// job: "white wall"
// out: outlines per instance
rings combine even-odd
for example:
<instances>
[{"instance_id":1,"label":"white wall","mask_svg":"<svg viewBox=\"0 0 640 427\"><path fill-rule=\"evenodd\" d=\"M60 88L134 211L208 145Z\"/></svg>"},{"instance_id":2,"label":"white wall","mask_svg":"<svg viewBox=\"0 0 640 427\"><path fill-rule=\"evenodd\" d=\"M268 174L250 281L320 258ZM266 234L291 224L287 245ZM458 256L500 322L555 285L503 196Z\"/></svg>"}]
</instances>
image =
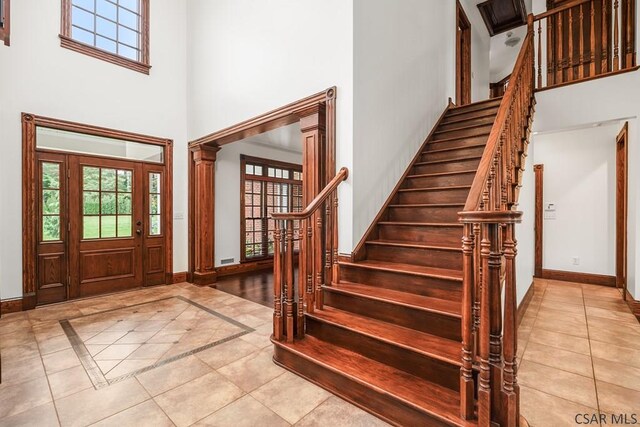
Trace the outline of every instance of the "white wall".
<instances>
[{"instance_id":1,"label":"white wall","mask_svg":"<svg viewBox=\"0 0 640 427\"><path fill-rule=\"evenodd\" d=\"M472 63L472 101L475 102L488 99L490 92L489 86L492 81L490 77L490 60L491 38L477 6L478 0L461 0L461 3L470 22L472 30L472 35L471 39L472 49L471 55Z\"/></svg>"},{"instance_id":2,"label":"white wall","mask_svg":"<svg viewBox=\"0 0 640 427\"><path fill-rule=\"evenodd\" d=\"M615 275L615 184L616 174L615 155L616 149L615 138L623 125L617 123L599 127L590 127L577 130L536 135L533 139L535 147L534 164L544 164L544 193L543 204L554 203L556 207L556 219L543 219L543 268L547 269L609 275ZM579 257L579 265L573 265L572 257Z\"/></svg>"},{"instance_id":3,"label":"white wall","mask_svg":"<svg viewBox=\"0 0 640 427\"><path fill-rule=\"evenodd\" d=\"M640 211L640 137L637 117L640 113L640 72L636 71L612 77L603 78L538 93L534 126L534 131L548 132L598 122L629 117L633 117L629 122L629 189L628 212L628 289L636 299L640 297L640 225L638 218ZM576 159L580 159L580 151L574 153ZM568 252L564 257L572 257Z\"/></svg>"},{"instance_id":4,"label":"white wall","mask_svg":"<svg viewBox=\"0 0 640 427\"><path fill-rule=\"evenodd\" d=\"M3 201L0 206L0 298L5 299L22 296L21 219L21 128L20 113L25 112L73 121L174 139L174 212L187 214L186 119L186 3L167 0L154 0L151 9L150 55L152 68L149 76L60 47L60 1L21 0L12 2L11 15L11 47L0 46L0 137L3 152L0 158L0 195ZM187 223L185 219L174 221L174 271L185 271L187 267Z\"/></svg>"},{"instance_id":5,"label":"white wall","mask_svg":"<svg viewBox=\"0 0 640 427\"><path fill-rule=\"evenodd\" d=\"M523 212L522 223L516 225L517 255L516 262L516 269L517 299L519 305L532 283L533 279L535 264L535 235L534 231L535 215L535 179L533 171L535 146L530 143L525 164L525 169L522 180L522 187L520 191L517 210Z\"/></svg>"},{"instance_id":6,"label":"white wall","mask_svg":"<svg viewBox=\"0 0 640 427\"><path fill-rule=\"evenodd\" d=\"M241 252L240 237L240 207L239 196L241 190L240 185L240 154L292 163L301 164L302 160L302 152L298 153L245 142L239 141L225 146L217 153L216 168L215 203L215 266L221 266L221 259L234 258L234 264L239 264Z\"/></svg>"}]
</instances>

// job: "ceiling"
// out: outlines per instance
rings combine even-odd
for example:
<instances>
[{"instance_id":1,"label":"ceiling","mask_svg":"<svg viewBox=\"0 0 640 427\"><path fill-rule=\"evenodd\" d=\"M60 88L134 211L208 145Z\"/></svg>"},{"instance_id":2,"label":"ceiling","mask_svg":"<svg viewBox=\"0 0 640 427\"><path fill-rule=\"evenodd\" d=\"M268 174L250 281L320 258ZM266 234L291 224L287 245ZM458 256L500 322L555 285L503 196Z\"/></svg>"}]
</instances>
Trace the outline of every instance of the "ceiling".
<instances>
[{"instance_id":1,"label":"ceiling","mask_svg":"<svg viewBox=\"0 0 640 427\"><path fill-rule=\"evenodd\" d=\"M247 143L270 147L298 153L302 153L302 144L300 126L299 121L290 125L285 126L257 135L249 137L243 140L242 141Z\"/></svg>"}]
</instances>

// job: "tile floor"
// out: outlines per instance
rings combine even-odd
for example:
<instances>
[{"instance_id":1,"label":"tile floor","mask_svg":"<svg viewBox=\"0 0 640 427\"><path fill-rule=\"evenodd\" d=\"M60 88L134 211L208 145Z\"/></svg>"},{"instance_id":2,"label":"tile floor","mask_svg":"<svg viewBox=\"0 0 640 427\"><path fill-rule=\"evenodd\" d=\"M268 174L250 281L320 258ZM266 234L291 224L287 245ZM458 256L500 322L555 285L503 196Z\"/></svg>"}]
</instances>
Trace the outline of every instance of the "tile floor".
<instances>
[{"instance_id":1,"label":"tile floor","mask_svg":"<svg viewBox=\"0 0 640 427\"><path fill-rule=\"evenodd\" d=\"M0 321L0 345L3 381L0 385L0 426L86 426L173 426L205 425L218 426L383 426L383 422L272 363L271 356L271 309L215 289L179 284L72 302L5 316ZM533 427L576 425L575 414L606 415L610 426L612 414L636 414L640 421L640 326L614 289L569 283L542 280L536 282L534 296L521 325L519 341L521 400L522 413Z\"/></svg>"},{"instance_id":2,"label":"tile floor","mask_svg":"<svg viewBox=\"0 0 640 427\"><path fill-rule=\"evenodd\" d=\"M0 426L88 426L234 426L386 426L378 419L275 365L272 361L271 329L272 309L212 288L201 288L188 284L179 284L66 303L4 316L0 321L0 351L2 355L2 382L0 386Z\"/></svg>"},{"instance_id":3,"label":"tile floor","mask_svg":"<svg viewBox=\"0 0 640 427\"><path fill-rule=\"evenodd\" d=\"M627 422L633 423L632 413L640 424L640 325L620 296L620 292L613 288L547 280L536 280L533 298L520 325L518 354L520 361L518 379L521 390L521 413L533 427L584 425L595 416L596 421L601 415L608 425L623 424L619 418L611 419L627 413Z\"/></svg>"}]
</instances>

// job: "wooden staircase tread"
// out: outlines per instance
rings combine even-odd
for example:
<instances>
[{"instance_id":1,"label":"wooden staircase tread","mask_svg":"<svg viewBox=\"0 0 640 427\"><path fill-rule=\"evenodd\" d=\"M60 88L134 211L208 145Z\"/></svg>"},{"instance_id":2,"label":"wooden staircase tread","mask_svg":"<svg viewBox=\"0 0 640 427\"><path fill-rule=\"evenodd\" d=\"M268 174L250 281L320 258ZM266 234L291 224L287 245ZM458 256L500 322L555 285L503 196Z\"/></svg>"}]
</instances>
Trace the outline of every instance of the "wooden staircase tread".
<instances>
[{"instance_id":1,"label":"wooden staircase tread","mask_svg":"<svg viewBox=\"0 0 640 427\"><path fill-rule=\"evenodd\" d=\"M460 350L461 346L460 342L386 322L369 317L358 315L331 307L326 306L321 310L306 315L320 320L393 345L457 366L461 366Z\"/></svg>"},{"instance_id":2,"label":"wooden staircase tread","mask_svg":"<svg viewBox=\"0 0 640 427\"><path fill-rule=\"evenodd\" d=\"M437 153L453 151L460 151L458 150L477 148L486 146L486 142L471 144L455 147L434 149L432 150L428 149L429 146L436 143L455 141L463 141L472 138L486 137L488 140L489 132L480 134L471 136L461 137L455 137L439 139L436 141L430 141L425 150L420 153L422 154Z\"/></svg>"},{"instance_id":3,"label":"wooden staircase tread","mask_svg":"<svg viewBox=\"0 0 640 427\"><path fill-rule=\"evenodd\" d=\"M462 252L462 247L443 246L423 244L405 240L398 240L378 239L376 240L371 240L364 242L368 245L393 246L391 247L404 247L422 249L430 249L451 251Z\"/></svg>"},{"instance_id":4,"label":"wooden staircase tread","mask_svg":"<svg viewBox=\"0 0 640 427\"><path fill-rule=\"evenodd\" d=\"M390 396L419 411L453 425L468 427L478 425L473 421L467 421L459 418L460 406L460 400L459 393L371 359L349 350L317 339L311 336L307 336L303 339L292 343L279 342L275 343L312 362L374 390L379 393Z\"/></svg>"},{"instance_id":5,"label":"wooden staircase tread","mask_svg":"<svg viewBox=\"0 0 640 427\"><path fill-rule=\"evenodd\" d=\"M328 289L335 292L336 291L392 303L415 309L432 312L454 317L461 317L461 301L448 300L385 288L373 285L343 281L337 283L333 283Z\"/></svg>"},{"instance_id":6,"label":"wooden staircase tread","mask_svg":"<svg viewBox=\"0 0 640 427\"><path fill-rule=\"evenodd\" d=\"M397 191L400 192L409 192L430 191L441 191L445 190L466 189L470 189L472 185L453 185L451 186L426 187L416 188L402 188Z\"/></svg>"},{"instance_id":7,"label":"wooden staircase tread","mask_svg":"<svg viewBox=\"0 0 640 427\"><path fill-rule=\"evenodd\" d=\"M469 104L454 107L450 108L445 117L453 116L465 113L469 113L486 109L499 107L501 102L502 98L492 98L494 99L485 100Z\"/></svg>"},{"instance_id":8,"label":"wooden staircase tread","mask_svg":"<svg viewBox=\"0 0 640 427\"><path fill-rule=\"evenodd\" d=\"M483 119L491 117L494 117L498 114L495 112L481 112L484 110L478 110L482 113L472 117L458 118L454 118L457 116L449 116L444 118L442 125L448 125L457 123L461 123L467 121L479 119Z\"/></svg>"},{"instance_id":9,"label":"wooden staircase tread","mask_svg":"<svg viewBox=\"0 0 640 427\"><path fill-rule=\"evenodd\" d=\"M431 267L412 264L399 263L375 260L362 260L364 261L348 262L339 262L339 264L345 264L358 266L364 268L392 272L396 272L429 277L442 278L457 281L462 281L462 270L454 270L435 267Z\"/></svg>"},{"instance_id":10,"label":"wooden staircase tread","mask_svg":"<svg viewBox=\"0 0 640 427\"><path fill-rule=\"evenodd\" d=\"M485 124L476 124L457 127L448 129L436 130L433 135L457 131L476 129L480 127L494 126L493 125L493 123L487 123ZM439 142L437 141L431 141L434 142Z\"/></svg>"},{"instance_id":11,"label":"wooden staircase tread","mask_svg":"<svg viewBox=\"0 0 640 427\"><path fill-rule=\"evenodd\" d=\"M474 170L461 170L463 171L459 171L441 172L437 173L417 174L409 175L406 177L407 179L416 178L424 178L429 177L446 176L457 175L473 173L475 174L478 171Z\"/></svg>"},{"instance_id":12,"label":"wooden staircase tread","mask_svg":"<svg viewBox=\"0 0 640 427\"><path fill-rule=\"evenodd\" d=\"M469 160L479 160L483 157L481 156L468 156L464 157L459 157L450 159L446 159L434 160L423 162L417 162L412 166L422 166L434 164L448 163L464 161ZM423 152L422 154L431 153L429 152Z\"/></svg>"}]
</instances>

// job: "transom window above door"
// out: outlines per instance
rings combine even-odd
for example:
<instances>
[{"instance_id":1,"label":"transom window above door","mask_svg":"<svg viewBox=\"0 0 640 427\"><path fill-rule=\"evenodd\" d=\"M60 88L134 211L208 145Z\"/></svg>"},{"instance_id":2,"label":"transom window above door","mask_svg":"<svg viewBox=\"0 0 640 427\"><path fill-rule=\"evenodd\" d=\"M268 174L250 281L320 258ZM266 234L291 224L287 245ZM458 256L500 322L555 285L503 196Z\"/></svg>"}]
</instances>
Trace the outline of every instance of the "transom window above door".
<instances>
[{"instance_id":1,"label":"transom window above door","mask_svg":"<svg viewBox=\"0 0 640 427\"><path fill-rule=\"evenodd\" d=\"M149 68L148 59L148 28L149 0L63 0L62 46L111 62L143 72L148 73Z\"/></svg>"}]
</instances>

